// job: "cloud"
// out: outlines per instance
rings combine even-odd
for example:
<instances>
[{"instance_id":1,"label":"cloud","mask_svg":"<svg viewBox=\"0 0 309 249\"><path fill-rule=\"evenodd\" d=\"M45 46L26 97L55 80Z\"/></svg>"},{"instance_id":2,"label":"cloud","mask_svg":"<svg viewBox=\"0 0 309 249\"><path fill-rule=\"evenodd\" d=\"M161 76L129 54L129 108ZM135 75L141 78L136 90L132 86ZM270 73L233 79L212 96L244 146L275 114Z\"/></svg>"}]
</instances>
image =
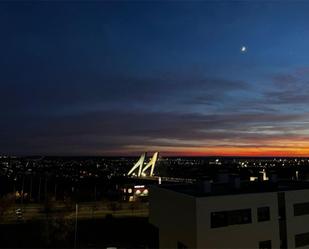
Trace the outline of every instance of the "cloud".
<instances>
[{"instance_id":1,"label":"cloud","mask_svg":"<svg viewBox=\"0 0 309 249\"><path fill-rule=\"evenodd\" d=\"M305 136L295 133L294 128L305 128L303 122L308 118L301 115L263 114L226 114L214 115L165 113L131 112L117 110L117 112L112 111L98 112L50 118L35 118L31 120L25 120L11 131L12 127L1 127L2 132L0 144L0 150L7 153L15 151L22 153L49 154L113 154L128 152L134 153L153 148L180 150L184 148L231 147L248 147L253 145L266 147L281 140L297 138L298 141Z\"/></svg>"},{"instance_id":2,"label":"cloud","mask_svg":"<svg viewBox=\"0 0 309 249\"><path fill-rule=\"evenodd\" d=\"M292 73L278 74L274 75L272 79L273 85L273 90L266 91L264 94L265 99L267 103L276 105L281 104L288 105L294 108L298 108L303 105L307 105L309 102L308 93L309 95L309 73L308 69L301 68L303 69L297 69L291 72Z\"/></svg>"},{"instance_id":3,"label":"cloud","mask_svg":"<svg viewBox=\"0 0 309 249\"><path fill-rule=\"evenodd\" d=\"M276 74L271 77L271 85L261 91L254 84L241 80L205 76L202 72L180 72L133 76L129 74L116 75L105 72L79 71L69 68L53 70L48 68L32 73L37 69L23 70L18 74L7 72L1 76L3 84L0 85L0 90L5 93L0 100L0 108L3 117L0 123L0 152L15 154L103 154L134 153L146 150L158 149L170 152L200 150L207 151L236 148L284 148L288 146L305 147L309 132L307 128L308 116L304 109L298 108L295 112L282 107L282 103L290 108L304 107L308 102L307 93L308 89L306 69L289 74Z\"/></svg>"},{"instance_id":4,"label":"cloud","mask_svg":"<svg viewBox=\"0 0 309 249\"><path fill-rule=\"evenodd\" d=\"M202 104L206 101L213 104L224 101L226 97L229 93L249 88L247 82L215 78L208 78L198 73L194 74L182 73L162 73L157 76L147 76L133 77L129 75L118 76L88 71L79 71L64 69L53 71L48 69L35 72L37 69L32 68L27 70L12 74L7 73L1 76L3 82L0 86L0 91L6 93L0 100L0 110L5 111L7 115L40 114L45 113L82 112L111 109L130 109L135 108L149 110L156 109L173 110L185 107L190 109L190 105Z\"/></svg>"}]
</instances>

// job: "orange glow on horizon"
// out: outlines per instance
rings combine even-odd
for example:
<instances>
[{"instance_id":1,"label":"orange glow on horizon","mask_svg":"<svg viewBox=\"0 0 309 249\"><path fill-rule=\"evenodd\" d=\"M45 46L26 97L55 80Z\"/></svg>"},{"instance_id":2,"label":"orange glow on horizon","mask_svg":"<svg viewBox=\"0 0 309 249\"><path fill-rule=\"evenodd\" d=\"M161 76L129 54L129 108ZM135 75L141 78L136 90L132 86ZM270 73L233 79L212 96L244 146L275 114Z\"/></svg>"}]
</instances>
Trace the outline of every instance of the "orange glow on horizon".
<instances>
[{"instance_id":1,"label":"orange glow on horizon","mask_svg":"<svg viewBox=\"0 0 309 249\"><path fill-rule=\"evenodd\" d=\"M134 156L147 151L147 152L151 153L159 151L161 156L229 156L268 157L309 157L309 137L293 137L295 138L285 139L279 138L253 142L247 141L235 141L235 143L228 141L223 145L216 144L216 142L208 142L208 146L205 146L197 144L194 146L184 146L180 143L174 145L164 146L154 146L132 145L127 147L120 151L110 151L109 154Z\"/></svg>"},{"instance_id":2,"label":"orange glow on horizon","mask_svg":"<svg viewBox=\"0 0 309 249\"><path fill-rule=\"evenodd\" d=\"M200 148L188 149L180 151L173 151L162 153L162 154L167 156L171 155L188 156L236 156L261 157L265 156L266 157L309 157L309 148L278 148L274 147L270 148L248 147L243 148L235 147L236 148L230 147L216 147L212 148Z\"/></svg>"},{"instance_id":3,"label":"orange glow on horizon","mask_svg":"<svg viewBox=\"0 0 309 249\"><path fill-rule=\"evenodd\" d=\"M291 148L287 147L283 148L279 147L272 147L268 148L258 147L218 147L196 148L192 147L188 148L158 147L153 148L147 148L135 150L121 151L115 151L108 153L101 152L100 154L119 156L119 155L126 156L138 156L142 152L147 151L149 155L155 151L159 151L160 156L166 157L167 156L195 156L199 157L216 156L227 156L236 157L240 156L249 157L309 157L309 148Z\"/></svg>"}]
</instances>

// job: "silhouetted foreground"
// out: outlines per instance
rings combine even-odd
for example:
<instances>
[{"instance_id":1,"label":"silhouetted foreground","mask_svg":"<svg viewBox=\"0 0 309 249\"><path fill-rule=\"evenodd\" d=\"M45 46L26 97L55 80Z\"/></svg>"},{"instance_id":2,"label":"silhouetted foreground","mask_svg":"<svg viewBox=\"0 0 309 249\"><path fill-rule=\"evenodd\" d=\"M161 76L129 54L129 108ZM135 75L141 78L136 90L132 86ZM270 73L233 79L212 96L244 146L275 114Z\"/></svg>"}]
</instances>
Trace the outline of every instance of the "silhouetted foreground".
<instances>
[{"instance_id":1,"label":"silhouetted foreground","mask_svg":"<svg viewBox=\"0 0 309 249\"><path fill-rule=\"evenodd\" d=\"M77 247L82 248L104 248L108 247L127 248L155 248L158 240L157 231L148 222L148 218L115 218L110 215L103 219L87 220L78 220ZM74 247L74 222L67 220L47 220L16 224L12 224L0 225L0 247L5 248L31 248L35 247L40 248L48 247L67 248Z\"/></svg>"}]
</instances>

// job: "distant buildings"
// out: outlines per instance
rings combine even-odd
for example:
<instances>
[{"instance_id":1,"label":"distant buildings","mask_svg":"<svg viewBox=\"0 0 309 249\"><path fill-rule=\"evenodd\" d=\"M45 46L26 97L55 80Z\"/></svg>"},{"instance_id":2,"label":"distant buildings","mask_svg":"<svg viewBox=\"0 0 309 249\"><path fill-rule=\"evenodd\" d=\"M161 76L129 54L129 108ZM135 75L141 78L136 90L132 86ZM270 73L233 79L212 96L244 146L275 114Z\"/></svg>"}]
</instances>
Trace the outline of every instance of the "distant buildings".
<instances>
[{"instance_id":1,"label":"distant buildings","mask_svg":"<svg viewBox=\"0 0 309 249\"><path fill-rule=\"evenodd\" d=\"M259 182L240 182L238 178L231 179L220 177L227 180L219 183L211 183L207 180L195 185L185 185L155 186L150 189L150 222L158 228L160 248L258 248L262 249L277 248L309 248L309 184L300 182L273 182L269 181Z\"/></svg>"}]
</instances>

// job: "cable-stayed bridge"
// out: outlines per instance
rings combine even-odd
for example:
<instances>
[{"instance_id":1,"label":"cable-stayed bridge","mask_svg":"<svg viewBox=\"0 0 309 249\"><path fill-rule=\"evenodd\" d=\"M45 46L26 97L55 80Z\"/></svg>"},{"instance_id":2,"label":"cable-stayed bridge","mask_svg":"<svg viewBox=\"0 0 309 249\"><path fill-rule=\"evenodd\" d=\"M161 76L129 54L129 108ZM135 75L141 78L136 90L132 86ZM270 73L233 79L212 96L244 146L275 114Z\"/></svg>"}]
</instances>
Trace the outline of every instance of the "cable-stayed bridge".
<instances>
[{"instance_id":1,"label":"cable-stayed bridge","mask_svg":"<svg viewBox=\"0 0 309 249\"><path fill-rule=\"evenodd\" d=\"M191 183L195 181L194 179L184 178L169 177L159 176L154 174L155 168L158 158L159 152L155 152L152 157L147 164L145 161L147 154L146 152L142 154L138 160L134 165L129 171L126 175L135 178L141 178L145 180L158 181L159 183L164 182L174 182Z\"/></svg>"},{"instance_id":2,"label":"cable-stayed bridge","mask_svg":"<svg viewBox=\"0 0 309 249\"><path fill-rule=\"evenodd\" d=\"M160 153L156 152L153 155L153 156L148 163L145 163L145 159L147 154L146 152L144 153L143 153L139 159L135 164L130 170L127 175L130 176L130 175L140 177L145 177L150 176L148 177L153 177L154 173L155 166L158 158L158 154ZM147 176L147 171L149 168L149 173Z\"/></svg>"}]
</instances>

